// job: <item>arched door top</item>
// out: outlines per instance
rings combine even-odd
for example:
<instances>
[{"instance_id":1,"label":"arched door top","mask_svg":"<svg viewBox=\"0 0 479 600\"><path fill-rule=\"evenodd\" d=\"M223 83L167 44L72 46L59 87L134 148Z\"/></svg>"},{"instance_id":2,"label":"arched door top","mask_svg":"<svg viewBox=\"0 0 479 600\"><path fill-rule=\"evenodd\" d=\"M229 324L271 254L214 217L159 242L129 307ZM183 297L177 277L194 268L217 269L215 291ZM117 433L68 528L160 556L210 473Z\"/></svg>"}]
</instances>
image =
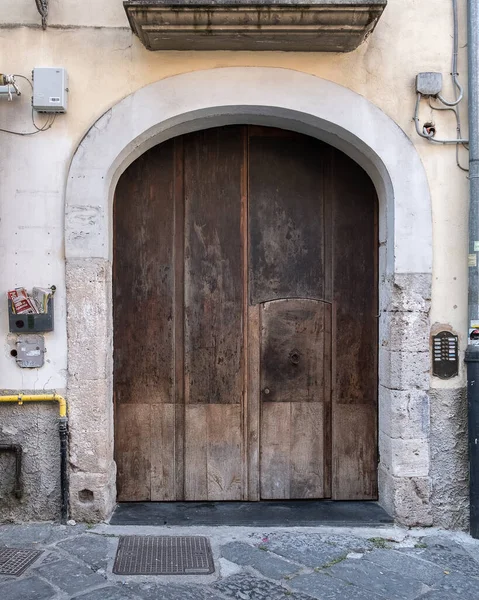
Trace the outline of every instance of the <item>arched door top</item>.
<instances>
[{"instance_id":1,"label":"arched door top","mask_svg":"<svg viewBox=\"0 0 479 600\"><path fill-rule=\"evenodd\" d=\"M73 158L69 173L66 197L66 258L111 258L111 212L112 192L119 176L132 161L149 148L167 139L187 132L226 124L255 123L290 129L322 139L346 153L366 170L375 184L380 201L380 240L386 242L386 273L430 273L432 269L432 232L430 198L426 175L419 157L413 145L396 123L365 98L347 88L314 76L287 69L254 67L231 67L192 72L174 76L146 86L123 99L100 118L82 140Z\"/></svg>"}]
</instances>

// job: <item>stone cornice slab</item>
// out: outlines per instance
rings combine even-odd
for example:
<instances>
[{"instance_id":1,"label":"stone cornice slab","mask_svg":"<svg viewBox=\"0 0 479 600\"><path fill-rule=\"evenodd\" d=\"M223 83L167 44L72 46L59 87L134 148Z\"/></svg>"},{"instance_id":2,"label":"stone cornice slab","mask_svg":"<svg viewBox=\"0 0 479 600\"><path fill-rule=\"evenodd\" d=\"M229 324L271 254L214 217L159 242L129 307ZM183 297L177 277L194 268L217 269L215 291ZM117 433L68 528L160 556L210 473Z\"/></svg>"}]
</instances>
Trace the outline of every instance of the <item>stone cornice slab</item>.
<instances>
[{"instance_id":1,"label":"stone cornice slab","mask_svg":"<svg viewBox=\"0 0 479 600\"><path fill-rule=\"evenodd\" d=\"M349 52L357 48L372 31L386 6L388 0L272 0L262 2L247 0L147 0L125 0L124 5L132 29L148 50L256 50Z\"/></svg>"}]
</instances>

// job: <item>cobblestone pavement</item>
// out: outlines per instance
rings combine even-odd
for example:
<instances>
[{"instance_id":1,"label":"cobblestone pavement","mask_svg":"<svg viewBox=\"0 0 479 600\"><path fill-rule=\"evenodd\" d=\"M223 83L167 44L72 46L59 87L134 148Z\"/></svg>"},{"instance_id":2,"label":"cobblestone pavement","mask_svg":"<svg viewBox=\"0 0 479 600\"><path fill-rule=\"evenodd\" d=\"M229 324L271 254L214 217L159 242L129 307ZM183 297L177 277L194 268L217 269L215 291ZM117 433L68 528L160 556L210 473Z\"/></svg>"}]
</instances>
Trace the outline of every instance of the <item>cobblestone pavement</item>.
<instances>
[{"instance_id":1,"label":"cobblestone pavement","mask_svg":"<svg viewBox=\"0 0 479 600\"><path fill-rule=\"evenodd\" d=\"M0 526L0 547L36 549L44 552L20 577L0 576L0 600L324 600L479 600L479 543L465 534L431 530L407 530L395 527L376 529L354 528L299 528L262 530L235 527L195 528L94 526L78 525L33 524ZM111 573L119 535L206 535L211 541L216 569L213 575L166 576L119 576Z\"/></svg>"}]
</instances>

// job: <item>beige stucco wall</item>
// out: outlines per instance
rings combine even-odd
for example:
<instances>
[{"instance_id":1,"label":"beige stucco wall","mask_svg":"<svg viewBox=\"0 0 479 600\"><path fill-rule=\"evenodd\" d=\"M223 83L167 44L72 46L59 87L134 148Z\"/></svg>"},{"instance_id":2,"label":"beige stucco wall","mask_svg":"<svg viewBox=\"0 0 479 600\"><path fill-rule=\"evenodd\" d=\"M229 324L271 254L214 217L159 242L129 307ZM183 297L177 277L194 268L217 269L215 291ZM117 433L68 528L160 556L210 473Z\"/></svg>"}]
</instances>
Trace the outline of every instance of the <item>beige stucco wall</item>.
<instances>
[{"instance_id":1,"label":"beige stucco wall","mask_svg":"<svg viewBox=\"0 0 479 600\"><path fill-rule=\"evenodd\" d=\"M449 79L452 44L452 12L450 0L391 0L372 36L357 50L348 54L257 52L148 52L130 31L121 0L50 0L49 28L42 32L34 0L0 0L0 72L30 75L33 68L40 66L63 66L69 71L69 113L58 116L51 130L31 137L21 137L0 133L0 294L15 286L57 285L55 332L46 335L46 365L40 370L19 369L10 355L12 339L8 334L6 302L0 302L0 389L65 389L67 376L64 247L64 190L68 168L75 149L87 130L107 109L138 88L178 73L228 66L267 66L294 69L336 82L366 97L396 122L416 146L426 169L432 197L434 265L431 322L448 324L459 333L462 351L466 347L467 315L467 225L468 183L466 175L455 166L455 147L433 146L416 136L412 119L415 99L414 76L421 71L441 71L444 76L446 97L453 95ZM0 97L0 127L21 131L31 131L30 93L25 81L20 80L24 95L10 103ZM459 0L461 30L459 69L461 78L465 83L467 72L465 42L465 1ZM436 113L433 117L441 137L455 137L455 123L450 113ZM431 377L431 388L458 390L466 384L462 368L460 376L446 382ZM467 130L467 107L464 101L461 107L465 134ZM431 120L431 111L423 105L422 121ZM463 164L467 161L467 154L461 149ZM458 409L454 404L452 411L455 417Z\"/></svg>"}]
</instances>

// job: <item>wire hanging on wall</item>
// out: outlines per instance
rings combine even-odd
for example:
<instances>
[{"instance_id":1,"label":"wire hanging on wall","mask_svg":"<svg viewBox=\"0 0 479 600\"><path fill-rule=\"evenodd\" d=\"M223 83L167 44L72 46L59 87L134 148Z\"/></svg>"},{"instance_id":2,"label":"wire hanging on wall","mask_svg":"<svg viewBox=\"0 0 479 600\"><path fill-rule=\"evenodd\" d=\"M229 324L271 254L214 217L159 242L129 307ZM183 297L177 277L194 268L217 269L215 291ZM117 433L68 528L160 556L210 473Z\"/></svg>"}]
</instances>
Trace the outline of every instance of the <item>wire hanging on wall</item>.
<instances>
[{"instance_id":1,"label":"wire hanging on wall","mask_svg":"<svg viewBox=\"0 0 479 600\"><path fill-rule=\"evenodd\" d=\"M35 0L36 5L39 12L42 18L42 27L44 31L47 27L48 5L48 0Z\"/></svg>"}]
</instances>

